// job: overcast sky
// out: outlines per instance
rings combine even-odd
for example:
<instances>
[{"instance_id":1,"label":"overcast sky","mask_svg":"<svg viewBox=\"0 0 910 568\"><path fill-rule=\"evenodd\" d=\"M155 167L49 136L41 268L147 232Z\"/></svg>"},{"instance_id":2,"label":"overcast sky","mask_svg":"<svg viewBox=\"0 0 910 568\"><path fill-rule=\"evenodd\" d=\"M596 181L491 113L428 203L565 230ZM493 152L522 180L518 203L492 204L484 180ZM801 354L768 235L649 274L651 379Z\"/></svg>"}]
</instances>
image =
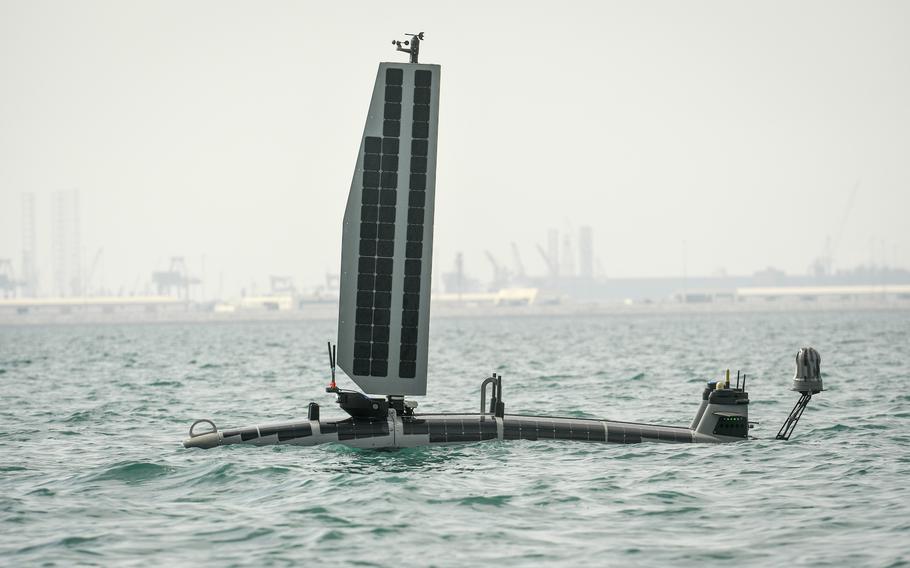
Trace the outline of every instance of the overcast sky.
<instances>
[{"instance_id":1,"label":"overcast sky","mask_svg":"<svg viewBox=\"0 0 910 568\"><path fill-rule=\"evenodd\" d=\"M910 2L640 2L454 2L0 1L0 258L11 257L19 270L21 255L20 193L35 192L38 206L38 243L43 284L50 284L50 202L54 190L80 189L86 264L103 246L104 284L131 287L178 254L199 274L203 256L210 290L222 274L226 295L255 279L264 289L269 274L290 274L303 285L321 282L326 271L337 272L342 215L378 61L403 61L390 44L404 32L426 31L420 61L442 64L435 260L436 273L450 270L457 251L464 251L467 271L486 278L490 272L484 249L510 262L509 242L517 242L529 271L544 272L535 244L545 244L548 226L576 235L580 225L593 226L595 254L607 276L681 275L685 241L688 274L747 274L769 265L802 274L831 238L837 268L866 263L910 264ZM859 187L851 208L848 199L857 180Z\"/></svg>"}]
</instances>

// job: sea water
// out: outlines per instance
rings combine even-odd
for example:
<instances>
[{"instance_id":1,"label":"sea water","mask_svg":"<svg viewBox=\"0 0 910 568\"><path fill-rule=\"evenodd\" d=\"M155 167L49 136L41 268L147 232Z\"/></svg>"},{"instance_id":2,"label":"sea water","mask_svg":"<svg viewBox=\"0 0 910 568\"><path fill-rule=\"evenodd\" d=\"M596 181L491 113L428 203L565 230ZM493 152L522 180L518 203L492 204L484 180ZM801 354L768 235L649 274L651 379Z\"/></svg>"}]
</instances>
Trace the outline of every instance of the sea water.
<instances>
[{"instance_id":1,"label":"sea water","mask_svg":"<svg viewBox=\"0 0 910 568\"><path fill-rule=\"evenodd\" d=\"M332 321L16 327L0 329L0 565L301 565L416 566L521 565L779 566L783 565L896 566L910 563L910 311L800 312L796 313L624 315L569 317L437 318L432 321L429 395L419 399L419 411L478 411L480 382L493 370L503 375L506 412L601 418L687 426L696 410L705 382L728 368L747 372L754 440L722 445L611 444L559 441L511 441L390 451L355 450L341 446L230 446L203 451L180 446L193 419L207 417L223 428L301 418L312 399L322 404L323 417L342 414L323 390L329 376L325 342L335 336ZM773 438L798 396L788 390L797 349L808 344L820 350L826 391L814 398L788 443Z\"/></svg>"}]
</instances>

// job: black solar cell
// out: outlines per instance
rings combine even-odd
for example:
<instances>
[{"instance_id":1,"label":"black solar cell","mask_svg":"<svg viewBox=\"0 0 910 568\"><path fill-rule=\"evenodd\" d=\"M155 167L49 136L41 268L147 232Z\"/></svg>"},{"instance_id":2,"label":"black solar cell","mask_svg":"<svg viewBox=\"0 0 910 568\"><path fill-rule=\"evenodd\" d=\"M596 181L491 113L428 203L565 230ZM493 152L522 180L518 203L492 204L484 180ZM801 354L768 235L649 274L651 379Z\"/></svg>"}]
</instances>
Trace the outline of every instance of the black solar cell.
<instances>
[{"instance_id":1,"label":"black solar cell","mask_svg":"<svg viewBox=\"0 0 910 568\"><path fill-rule=\"evenodd\" d=\"M363 166L364 170L371 171L376 171L380 170L381 160L379 154L365 154L364 157Z\"/></svg>"},{"instance_id":2,"label":"black solar cell","mask_svg":"<svg viewBox=\"0 0 910 568\"><path fill-rule=\"evenodd\" d=\"M400 136L400 121L396 120L384 120L383 127L383 136L394 137Z\"/></svg>"},{"instance_id":3,"label":"black solar cell","mask_svg":"<svg viewBox=\"0 0 910 568\"><path fill-rule=\"evenodd\" d=\"M400 103L402 99L402 90L401 86L387 85L385 89L385 102L393 102ZM427 94L429 91L427 88ZM427 102L429 97L427 96Z\"/></svg>"},{"instance_id":4,"label":"black solar cell","mask_svg":"<svg viewBox=\"0 0 910 568\"><path fill-rule=\"evenodd\" d=\"M355 375L368 376L370 373L370 359L365 359L355 358L353 364L353 371Z\"/></svg>"},{"instance_id":5,"label":"black solar cell","mask_svg":"<svg viewBox=\"0 0 910 568\"><path fill-rule=\"evenodd\" d=\"M374 298L374 304L373 304L375 308L391 308L391 292L376 291Z\"/></svg>"},{"instance_id":6,"label":"black solar cell","mask_svg":"<svg viewBox=\"0 0 910 568\"><path fill-rule=\"evenodd\" d=\"M392 274L393 264L392 259L384 258L376 259L376 269L375 271L377 274L390 275Z\"/></svg>"},{"instance_id":7,"label":"black solar cell","mask_svg":"<svg viewBox=\"0 0 910 568\"><path fill-rule=\"evenodd\" d=\"M361 239L359 247L359 254L363 256L372 256L376 254L376 241L372 239Z\"/></svg>"},{"instance_id":8,"label":"black solar cell","mask_svg":"<svg viewBox=\"0 0 910 568\"><path fill-rule=\"evenodd\" d=\"M431 86L432 80L432 72L428 70L416 70L415 73L415 85L419 87L427 87Z\"/></svg>"},{"instance_id":9,"label":"black solar cell","mask_svg":"<svg viewBox=\"0 0 910 568\"><path fill-rule=\"evenodd\" d=\"M419 276L421 272L421 267L422 261L418 259L407 259L405 262L405 276Z\"/></svg>"},{"instance_id":10,"label":"black solar cell","mask_svg":"<svg viewBox=\"0 0 910 568\"><path fill-rule=\"evenodd\" d=\"M363 184L365 188L378 188L380 184L380 176L379 172L373 171L364 171L363 176Z\"/></svg>"},{"instance_id":11,"label":"black solar cell","mask_svg":"<svg viewBox=\"0 0 910 568\"><path fill-rule=\"evenodd\" d=\"M417 356L417 349L416 345L407 345L403 344L400 348L400 360L405 361L415 361Z\"/></svg>"},{"instance_id":12,"label":"black solar cell","mask_svg":"<svg viewBox=\"0 0 910 568\"><path fill-rule=\"evenodd\" d=\"M425 192L421 191L410 191L409 194L409 207L425 207L426 196ZM420 226L421 232L422 230L422 226Z\"/></svg>"},{"instance_id":13,"label":"black solar cell","mask_svg":"<svg viewBox=\"0 0 910 568\"><path fill-rule=\"evenodd\" d=\"M388 372L388 364L387 360L382 360L372 359L370 366L370 376L378 376L382 377L387 376Z\"/></svg>"},{"instance_id":14,"label":"black solar cell","mask_svg":"<svg viewBox=\"0 0 910 568\"><path fill-rule=\"evenodd\" d=\"M381 175L381 187L384 189L396 189L398 184L398 179L397 172L387 172L383 171Z\"/></svg>"},{"instance_id":15,"label":"black solar cell","mask_svg":"<svg viewBox=\"0 0 910 568\"><path fill-rule=\"evenodd\" d=\"M378 342L374 341L372 344L372 357L374 360L379 359L387 359L389 351L389 346L387 341L382 342Z\"/></svg>"},{"instance_id":16,"label":"black solar cell","mask_svg":"<svg viewBox=\"0 0 910 568\"><path fill-rule=\"evenodd\" d=\"M355 342L354 347L354 358L369 358L371 351L371 344L368 342Z\"/></svg>"},{"instance_id":17,"label":"black solar cell","mask_svg":"<svg viewBox=\"0 0 910 568\"><path fill-rule=\"evenodd\" d=\"M397 191L393 189L386 189L381 191L380 201L382 205L389 206L393 206L397 205Z\"/></svg>"},{"instance_id":18,"label":"black solar cell","mask_svg":"<svg viewBox=\"0 0 910 568\"><path fill-rule=\"evenodd\" d=\"M411 145L411 152L412 156L428 156L428 141L424 139L420 139L418 140L412 140Z\"/></svg>"},{"instance_id":19,"label":"black solar cell","mask_svg":"<svg viewBox=\"0 0 910 568\"><path fill-rule=\"evenodd\" d=\"M417 326L419 319L419 312L415 309L416 310L407 309L402 310L402 326Z\"/></svg>"},{"instance_id":20,"label":"black solar cell","mask_svg":"<svg viewBox=\"0 0 910 568\"><path fill-rule=\"evenodd\" d=\"M424 220L424 215L425 209L421 207L408 207L408 223L413 224L422 225ZM380 214L381 216L381 209Z\"/></svg>"},{"instance_id":21,"label":"black solar cell","mask_svg":"<svg viewBox=\"0 0 910 568\"><path fill-rule=\"evenodd\" d=\"M412 242L410 241L406 243L406 258L411 259L422 258L422 242Z\"/></svg>"},{"instance_id":22,"label":"black solar cell","mask_svg":"<svg viewBox=\"0 0 910 568\"><path fill-rule=\"evenodd\" d=\"M386 78L385 80L387 85L401 85L403 80L403 70L400 68L386 68Z\"/></svg>"},{"instance_id":23,"label":"black solar cell","mask_svg":"<svg viewBox=\"0 0 910 568\"><path fill-rule=\"evenodd\" d=\"M378 213L378 220L382 223L394 223L396 218L396 211L395 207L384 206L380 206Z\"/></svg>"},{"instance_id":24,"label":"black solar cell","mask_svg":"<svg viewBox=\"0 0 910 568\"><path fill-rule=\"evenodd\" d=\"M377 238L381 239L392 240L394 239L395 232L395 228L393 223L379 223L377 226Z\"/></svg>"},{"instance_id":25,"label":"black solar cell","mask_svg":"<svg viewBox=\"0 0 910 568\"><path fill-rule=\"evenodd\" d=\"M404 286L403 288L405 293L419 293L420 289L420 278L418 277L406 276L404 279Z\"/></svg>"},{"instance_id":26,"label":"black solar cell","mask_svg":"<svg viewBox=\"0 0 910 568\"><path fill-rule=\"evenodd\" d=\"M374 258L366 257L362 257L358 259L358 273L371 273L375 272L376 266L376 261Z\"/></svg>"},{"instance_id":27,"label":"black solar cell","mask_svg":"<svg viewBox=\"0 0 910 568\"><path fill-rule=\"evenodd\" d=\"M387 102L384 106L384 119L393 120L400 120L401 116L401 103L395 103Z\"/></svg>"},{"instance_id":28,"label":"black solar cell","mask_svg":"<svg viewBox=\"0 0 910 568\"><path fill-rule=\"evenodd\" d=\"M368 308L373 306L374 294L372 290L358 290L356 298L356 304L358 308Z\"/></svg>"},{"instance_id":29,"label":"black solar cell","mask_svg":"<svg viewBox=\"0 0 910 568\"><path fill-rule=\"evenodd\" d=\"M427 160L425 157L421 157L413 156L410 163L410 172L415 173L425 174L427 170Z\"/></svg>"},{"instance_id":30,"label":"black solar cell","mask_svg":"<svg viewBox=\"0 0 910 568\"><path fill-rule=\"evenodd\" d=\"M429 134L429 126L428 122L414 122L412 126L412 136L415 138L428 138Z\"/></svg>"},{"instance_id":31,"label":"black solar cell","mask_svg":"<svg viewBox=\"0 0 910 568\"><path fill-rule=\"evenodd\" d=\"M425 88L418 87L414 89L414 104L430 104L430 88ZM401 92L399 87L398 95L398 99L396 102L400 101Z\"/></svg>"},{"instance_id":32,"label":"black solar cell","mask_svg":"<svg viewBox=\"0 0 910 568\"><path fill-rule=\"evenodd\" d=\"M415 121L428 122L430 117L430 109L429 105L413 105L413 120Z\"/></svg>"},{"instance_id":33,"label":"black solar cell","mask_svg":"<svg viewBox=\"0 0 910 568\"><path fill-rule=\"evenodd\" d=\"M416 363L412 362L400 361L399 366L399 376L403 378L415 378L416 374Z\"/></svg>"},{"instance_id":34,"label":"black solar cell","mask_svg":"<svg viewBox=\"0 0 910 568\"><path fill-rule=\"evenodd\" d=\"M396 138L382 138L382 154L399 154L399 140Z\"/></svg>"},{"instance_id":35,"label":"black solar cell","mask_svg":"<svg viewBox=\"0 0 910 568\"><path fill-rule=\"evenodd\" d=\"M410 175L410 179L409 188L412 190L422 191L426 189L426 174L419 174L413 173Z\"/></svg>"},{"instance_id":36,"label":"black solar cell","mask_svg":"<svg viewBox=\"0 0 910 568\"><path fill-rule=\"evenodd\" d=\"M398 169L398 156L394 154L387 155L383 155L381 159L381 169L384 171L393 171L397 173Z\"/></svg>"},{"instance_id":37,"label":"black solar cell","mask_svg":"<svg viewBox=\"0 0 910 568\"><path fill-rule=\"evenodd\" d=\"M378 240L376 247L376 256L381 257L394 257L394 241L388 240Z\"/></svg>"},{"instance_id":38,"label":"black solar cell","mask_svg":"<svg viewBox=\"0 0 910 568\"><path fill-rule=\"evenodd\" d=\"M363 204L374 205L378 204L379 198L379 194L378 190L370 188L365 188L362 193L362 198Z\"/></svg>"},{"instance_id":39,"label":"black solar cell","mask_svg":"<svg viewBox=\"0 0 910 568\"><path fill-rule=\"evenodd\" d=\"M404 327L403 325L401 332L401 342L404 344L417 344L418 331L416 326Z\"/></svg>"},{"instance_id":40,"label":"black solar cell","mask_svg":"<svg viewBox=\"0 0 910 568\"><path fill-rule=\"evenodd\" d=\"M404 310L418 310L420 303L419 298L419 294L404 293L403 296L403 301L402 306Z\"/></svg>"}]
</instances>

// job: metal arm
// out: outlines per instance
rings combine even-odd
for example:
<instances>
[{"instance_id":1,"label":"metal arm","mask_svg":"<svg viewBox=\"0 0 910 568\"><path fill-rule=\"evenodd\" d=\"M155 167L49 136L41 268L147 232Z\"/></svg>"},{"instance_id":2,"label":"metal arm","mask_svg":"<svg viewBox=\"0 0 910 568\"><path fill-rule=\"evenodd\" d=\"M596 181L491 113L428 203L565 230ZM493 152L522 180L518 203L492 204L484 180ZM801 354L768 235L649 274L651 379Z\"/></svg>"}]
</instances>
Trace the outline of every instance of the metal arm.
<instances>
[{"instance_id":1,"label":"metal arm","mask_svg":"<svg viewBox=\"0 0 910 568\"><path fill-rule=\"evenodd\" d=\"M777 434L776 439L781 440L788 440L801 416L812 397L812 394L805 392L807 393L802 393L800 398L795 405Z\"/></svg>"}]
</instances>

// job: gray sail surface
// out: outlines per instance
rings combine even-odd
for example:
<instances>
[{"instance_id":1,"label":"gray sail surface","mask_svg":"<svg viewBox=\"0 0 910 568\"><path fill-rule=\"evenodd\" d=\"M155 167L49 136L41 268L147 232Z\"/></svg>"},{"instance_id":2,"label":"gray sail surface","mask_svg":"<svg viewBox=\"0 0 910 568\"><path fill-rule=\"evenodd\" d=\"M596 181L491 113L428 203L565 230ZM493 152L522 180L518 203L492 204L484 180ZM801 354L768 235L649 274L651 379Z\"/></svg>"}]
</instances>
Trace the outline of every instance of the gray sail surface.
<instances>
[{"instance_id":1,"label":"gray sail surface","mask_svg":"<svg viewBox=\"0 0 910 568\"><path fill-rule=\"evenodd\" d=\"M428 342L440 71L440 65L380 63L344 216L337 351L338 366L367 394L398 395L424 395L426 391Z\"/></svg>"}]
</instances>

